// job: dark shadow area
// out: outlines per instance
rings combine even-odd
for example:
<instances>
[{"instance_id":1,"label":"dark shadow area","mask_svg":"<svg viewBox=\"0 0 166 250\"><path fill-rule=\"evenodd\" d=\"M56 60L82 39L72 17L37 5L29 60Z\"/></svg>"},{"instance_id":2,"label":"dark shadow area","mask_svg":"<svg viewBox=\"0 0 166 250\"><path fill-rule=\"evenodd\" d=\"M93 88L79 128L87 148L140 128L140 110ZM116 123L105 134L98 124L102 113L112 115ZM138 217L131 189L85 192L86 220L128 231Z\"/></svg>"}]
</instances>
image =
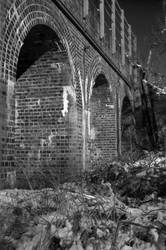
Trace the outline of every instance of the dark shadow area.
<instances>
[{"instance_id":1,"label":"dark shadow area","mask_svg":"<svg viewBox=\"0 0 166 250\"><path fill-rule=\"evenodd\" d=\"M17 69L16 76L17 80L30 66L31 65L46 52L53 48L58 51L64 50L63 46L59 38L53 30L47 26L43 25L36 25L31 29L26 38L22 47L19 55Z\"/></svg>"},{"instance_id":2,"label":"dark shadow area","mask_svg":"<svg viewBox=\"0 0 166 250\"><path fill-rule=\"evenodd\" d=\"M135 125L134 115L132 109L130 101L128 98L129 97L125 97L123 101L121 119L121 150L123 155L126 152L130 152L132 153L135 147L136 136Z\"/></svg>"}]
</instances>

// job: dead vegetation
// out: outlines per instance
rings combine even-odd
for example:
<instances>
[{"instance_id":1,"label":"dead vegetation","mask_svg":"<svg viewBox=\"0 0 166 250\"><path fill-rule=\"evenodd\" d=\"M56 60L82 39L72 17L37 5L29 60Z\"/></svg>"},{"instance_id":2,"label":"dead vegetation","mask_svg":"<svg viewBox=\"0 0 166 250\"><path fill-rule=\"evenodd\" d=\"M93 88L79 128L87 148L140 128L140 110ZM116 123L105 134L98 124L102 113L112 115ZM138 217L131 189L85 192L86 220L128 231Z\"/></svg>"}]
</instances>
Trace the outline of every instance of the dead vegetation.
<instances>
[{"instance_id":1,"label":"dead vegetation","mask_svg":"<svg viewBox=\"0 0 166 250\"><path fill-rule=\"evenodd\" d=\"M59 184L53 180L52 187L48 188L44 188L45 182L41 185L41 178L35 180L40 180L40 189L34 189L30 179L27 183L31 184L28 189L6 189L0 192L0 249L3 250L52 250L56 249L83 250L142 250L162 250L166 249L166 203L165 198L166 176L166 158L159 154L150 153L143 159L131 164L120 161L115 161L108 165L97 167L80 174L75 182L67 182L63 184Z\"/></svg>"}]
</instances>

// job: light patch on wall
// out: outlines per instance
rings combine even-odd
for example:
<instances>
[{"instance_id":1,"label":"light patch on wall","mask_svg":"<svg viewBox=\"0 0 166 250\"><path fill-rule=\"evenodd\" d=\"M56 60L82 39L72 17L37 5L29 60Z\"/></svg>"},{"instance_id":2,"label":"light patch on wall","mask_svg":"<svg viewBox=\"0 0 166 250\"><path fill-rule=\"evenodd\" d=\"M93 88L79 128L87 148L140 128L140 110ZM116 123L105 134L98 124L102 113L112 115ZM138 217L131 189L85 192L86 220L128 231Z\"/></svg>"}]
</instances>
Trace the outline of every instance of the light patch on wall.
<instances>
[{"instance_id":1,"label":"light patch on wall","mask_svg":"<svg viewBox=\"0 0 166 250\"><path fill-rule=\"evenodd\" d=\"M106 104L106 108L107 107L111 109L114 109L114 105L110 104Z\"/></svg>"},{"instance_id":2,"label":"light patch on wall","mask_svg":"<svg viewBox=\"0 0 166 250\"><path fill-rule=\"evenodd\" d=\"M37 156L37 157L39 161L41 157L41 153L39 148Z\"/></svg>"},{"instance_id":3,"label":"light patch on wall","mask_svg":"<svg viewBox=\"0 0 166 250\"><path fill-rule=\"evenodd\" d=\"M52 143L53 136L54 138L55 136L51 130L51 133L48 137L48 146L51 147Z\"/></svg>"},{"instance_id":4,"label":"light patch on wall","mask_svg":"<svg viewBox=\"0 0 166 250\"><path fill-rule=\"evenodd\" d=\"M17 121L19 114L19 113L17 109L18 105L18 102L16 98L15 103L15 121L17 125Z\"/></svg>"},{"instance_id":5,"label":"light patch on wall","mask_svg":"<svg viewBox=\"0 0 166 250\"><path fill-rule=\"evenodd\" d=\"M40 107L40 104L41 100L39 98L37 102Z\"/></svg>"},{"instance_id":6,"label":"light patch on wall","mask_svg":"<svg viewBox=\"0 0 166 250\"><path fill-rule=\"evenodd\" d=\"M20 148L25 149L25 145L26 144L22 143L20 144Z\"/></svg>"},{"instance_id":7,"label":"light patch on wall","mask_svg":"<svg viewBox=\"0 0 166 250\"><path fill-rule=\"evenodd\" d=\"M9 79L8 80L7 98L7 103L8 115L8 119L10 119L11 112L12 110L11 111L12 106L11 108L11 103L14 92L14 90L15 82Z\"/></svg>"},{"instance_id":8,"label":"light patch on wall","mask_svg":"<svg viewBox=\"0 0 166 250\"><path fill-rule=\"evenodd\" d=\"M82 99L82 103L83 107L85 106L84 97L83 83L80 70L78 70L79 79L81 88Z\"/></svg>"},{"instance_id":9,"label":"light patch on wall","mask_svg":"<svg viewBox=\"0 0 166 250\"><path fill-rule=\"evenodd\" d=\"M92 95L92 90L95 83L93 79L92 78L90 85L89 97L89 101Z\"/></svg>"},{"instance_id":10,"label":"light patch on wall","mask_svg":"<svg viewBox=\"0 0 166 250\"><path fill-rule=\"evenodd\" d=\"M109 84L109 88L110 92L112 92L112 88L111 84Z\"/></svg>"},{"instance_id":11,"label":"light patch on wall","mask_svg":"<svg viewBox=\"0 0 166 250\"><path fill-rule=\"evenodd\" d=\"M68 98L68 95L66 89L63 89L63 108L62 112L63 118L65 116L68 111L68 104L69 102L67 96Z\"/></svg>"},{"instance_id":12,"label":"light patch on wall","mask_svg":"<svg viewBox=\"0 0 166 250\"><path fill-rule=\"evenodd\" d=\"M60 62L56 63L51 63L51 68L57 69L59 74L60 73L61 73L64 66L65 66L64 63L58 63Z\"/></svg>"},{"instance_id":13,"label":"light patch on wall","mask_svg":"<svg viewBox=\"0 0 166 250\"><path fill-rule=\"evenodd\" d=\"M20 23L19 28L23 26L25 28L26 25L25 24L23 19Z\"/></svg>"},{"instance_id":14,"label":"light patch on wall","mask_svg":"<svg viewBox=\"0 0 166 250\"><path fill-rule=\"evenodd\" d=\"M72 86L63 86L63 110L61 111L64 118L65 116L68 112L68 107L69 103L68 96L72 97L73 101L76 102L76 95L74 90Z\"/></svg>"},{"instance_id":15,"label":"light patch on wall","mask_svg":"<svg viewBox=\"0 0 166 250\"><path fill-rule=\"evenodd\" d=\"M88 83L88 78L86 76L85 83L85 99L87 104L88 98L88 93L87 89Z\"/></svg>"},{"instance_id":16,"label":"light patch on wall","mask_svg":"<svg viewBox=\"0 0 166 250\"><path fill-rule=\"evenodd\" d=\"M46 144L46 140L45 139L41 139L40 141L42 149L43 147L44 149L44 147Z\"/></svg>"},{"instance_id":17,"label":"light patch on wall","mask_svg":"<svg viewBox=\"0 0 166 250\"><path fill-rule=\"evenodd\" d=\"M93 141L95 139L96 135L95 128L91 128L90 133L90 137Z\"/></svg>"},{"instance_id":18,"label":"light patch on wall","mask_svg":"<svg viewBox=\"0 0 166 250\"><path fill-rule=\"evenodd\" d=\"M74 61L73 63L72 57L69 46L67 40L64 39L63 41L66 46L67 51L70 65L72 73L71 71L72 75L73 81L73 87L76 88L76 84L74 80L74 76L76 75Z\"/></svg>"},{"instance_id":19,"label":"light patch on wall","mask_svg":"<svg viewBox=\"0 0 166 250\"><path fill-rule=\"evenodd\" d=\"M88 128L88 135L89 137L91 132L90 127L90 112L91 111L87 110L87 114Z\"/></svg>"}]
</instances>

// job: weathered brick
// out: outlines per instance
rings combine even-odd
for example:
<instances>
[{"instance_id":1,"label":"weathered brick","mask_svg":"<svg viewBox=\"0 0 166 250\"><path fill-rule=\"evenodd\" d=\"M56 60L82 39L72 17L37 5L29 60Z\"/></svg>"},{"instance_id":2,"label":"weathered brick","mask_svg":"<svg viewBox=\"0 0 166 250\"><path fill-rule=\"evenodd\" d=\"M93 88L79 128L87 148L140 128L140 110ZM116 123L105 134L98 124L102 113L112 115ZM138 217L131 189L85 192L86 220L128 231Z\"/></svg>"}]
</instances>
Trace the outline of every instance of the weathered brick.
<instances>
[{"instance_id":1,"label":"weathered brick","mask_svg":"<svg viewBox=\"0 0 166 250\"><path fill-rule=\"evenodd\" d=\"M99 155L100 161L110 161L112 157L116 156L120 142L120 121L121 112L120 111L123 98L126 93L123 86L126 84L121 80L121 85L118 89L118 97L115 95L116 91L116 87L119 82L119 77L115 72L91 45L72 23L71 23L51 0L5 0L0 1L0 2L0 19L1 23L0 36L0 66L2 66L0 77L0 89L2 96L2 119L0 116L0 145L2 145L0 156L0 162L3 167L1 172L10 171L20 164L35 167L46 163L57 167L62 176L64 171L72 175L85 165L88 161L93 163L94 152L90 152L90 148L95 148ZM55 35L50 38L50 42L53 42L55 47L60 46L59 53L57 49L51 50L49 46L43 43L44 48L39 58L34 58L36 62L31 62L29 66L24 60L29 57L21 54L23 49L25 52L30 53L30 49L26 49L26 39L33 29L39 25L45 26L44 31L48 36L50 28ZM79 1L71 1L66 4L76 15L76 17L80 22L82 19L82 12L80 12L81 5L77 5ZM94 83L100 82L99 75L107 79L103 86L95 88ZM112 55L112 60L117 63L118 68L120 68L119 62L116 55ZM39 29L30 40L37 42L36 36L40 35ZM93 141L92 137L93 127L95 131L95 137ZM16 74L22 70L24 73L20 75ZM89 34L94 38L97 34ZM98 38L98 44L103 44ZM70 3L74 2L72 9ZM39 52L40 45L36 48ZM26 64L23 70L22 64ZM23 61L19 61L22 56ZM91 30L89 26L87 30Z\"/></svg>"}]
</instances>

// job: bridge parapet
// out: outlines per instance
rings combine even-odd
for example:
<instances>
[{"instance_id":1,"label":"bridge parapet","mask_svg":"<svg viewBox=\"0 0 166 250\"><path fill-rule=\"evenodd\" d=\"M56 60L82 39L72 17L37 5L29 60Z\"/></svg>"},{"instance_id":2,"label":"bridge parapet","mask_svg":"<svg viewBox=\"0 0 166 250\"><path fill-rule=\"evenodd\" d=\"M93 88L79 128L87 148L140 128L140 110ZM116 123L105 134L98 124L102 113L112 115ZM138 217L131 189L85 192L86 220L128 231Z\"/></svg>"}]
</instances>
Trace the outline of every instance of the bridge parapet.
<instances>
[{"instance_id":1,"label":"bridge parapet","mask_svg":"<svg viewBox=\"0 0 166 250\"><path fill-rule=\"evenodd\" d=\"M132 31L131 26L127 21L125 17L124 12L120 7L117 0L59 0L69 11L77 20L84 30L100 47L107 56L112 59L115 64L128 79L133 77L132 65L135 61L137 57L137 41L136 37Z\"/></svg>"}]
</instances>

